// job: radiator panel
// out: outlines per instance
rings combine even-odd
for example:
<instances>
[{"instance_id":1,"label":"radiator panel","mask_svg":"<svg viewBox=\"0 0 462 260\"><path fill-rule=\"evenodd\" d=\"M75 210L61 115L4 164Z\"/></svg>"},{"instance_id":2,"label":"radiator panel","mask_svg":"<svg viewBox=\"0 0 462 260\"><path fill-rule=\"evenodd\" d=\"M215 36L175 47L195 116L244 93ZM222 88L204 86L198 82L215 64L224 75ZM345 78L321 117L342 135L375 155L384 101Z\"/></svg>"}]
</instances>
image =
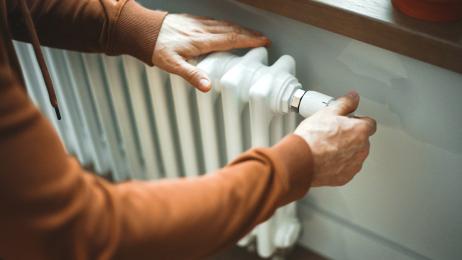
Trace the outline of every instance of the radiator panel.
<instances>
[{"instance_id":1,"label":"radiator panel","mask_svg":"<svg viewBox=\"0 0 462 260\"><path fill-rule=\"evenodd\" d=\"M282 114L273 111L270 98L279 86L258 83L262 76L278 72L293 76L294 66L291 58L283 57L272 66L267 66L268 55L265 48L252 49L242 57L226 53L213 54L198 63L198 67L209 74L214 88L208 93L202 93L194 89L183 79L178 76L168 74L156 68L149 67L130 57L110 57L94 54L82 54L45 48L45 55L55 84L63 119L56 121L30 47L24 44L16 43L20 54L21 64L28 69L25 77L33 99L57 129L69 152L77 157L82 164L92 168L98 174L108 176L117 182L129 179L150 179L192 177L220 168L250 147L267 147L277 142L286 134L294 130L296 119L294 114ZM285 234L298 235L299 227L295 214L295 203L277 210L273 218L260 225L238 244L245 246L256 240L258 253L265 257L271 256L277 248L290 247L293 239L286 238Z\"/></svg>"}]
</instances>

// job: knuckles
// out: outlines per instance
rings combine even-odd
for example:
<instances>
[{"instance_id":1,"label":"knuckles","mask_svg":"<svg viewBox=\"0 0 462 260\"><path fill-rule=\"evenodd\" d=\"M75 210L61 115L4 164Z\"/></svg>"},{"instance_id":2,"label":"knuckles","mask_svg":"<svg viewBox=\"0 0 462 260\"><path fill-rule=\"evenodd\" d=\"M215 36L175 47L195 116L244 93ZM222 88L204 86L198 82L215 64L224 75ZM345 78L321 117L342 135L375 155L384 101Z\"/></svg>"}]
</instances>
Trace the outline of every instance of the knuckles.
<instances>
[{"instance_id":1,"label":"knuckles","mask_svg":"<svg viewBox=\"0 0 462 260\"><path fill-rule=\"evenodd\" d=\"M370 134L372 130L369 124L362 121L358 121L355 125L354 130L356 133L356 134L361 142L366 142L369 138Z\"/></svg>"},{"instance_id":2,"label":"knuckles","mask_svg":"<svg viewBox=\"0 0 462 260\"><path fill-rule=\"evenodd\" d=\"M227 40L228 42L233 43L237 42L239 35L239 34L235 32L230 32L232 33L228 33L226 39L227 37Z\"/></svg>"},{"instance_id":3,"label":"knuckles","mask_svg":"<svg viewBox=\"0 0 462 260\"><path fill-rule=\"evenodd\" d=\"M341 186L345 185L351 180L353 176L348 175L344 174L345 175L341 175L336 177L334 182L334 186Z\"/></svg>"},{"instance_id":4,"label":"knuckles","mask_svg":"<svg viewBox=\"0 0 462 260\"><path fill-rule=\"evenodd\" d=\"M362 167L363 164L361 163L359 164L357 164L350 169L350 171L342 173L341 175L337 175L334 180L335 186L341 186L345 185L351 181L355 175L361 171Z\"/></svg>"},{"instance_id":5,"label":"knuckles","mask_svg":"<svg viewBox=\"0 0 462 260\"><path fill-rule=\"evenodd\" d=\"M237 34L237 35L245 33L244 32L244 31L241 27L234 25L230 27L232 28L231 29L233 33Z\"/></svg>"}]
</instances>

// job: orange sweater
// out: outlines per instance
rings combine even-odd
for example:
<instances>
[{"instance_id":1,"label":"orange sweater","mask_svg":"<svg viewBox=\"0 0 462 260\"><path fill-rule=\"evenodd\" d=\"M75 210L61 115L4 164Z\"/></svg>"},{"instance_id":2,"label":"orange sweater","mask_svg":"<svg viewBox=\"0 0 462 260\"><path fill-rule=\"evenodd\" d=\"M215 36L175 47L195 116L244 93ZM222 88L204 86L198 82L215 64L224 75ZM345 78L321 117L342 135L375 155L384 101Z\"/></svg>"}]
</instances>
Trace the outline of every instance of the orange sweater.
<instances>
[{"instance_id":1,"label":"orange sweater","mask_svg":"<svg viewBox=\"0 0 462 260\"><path fill-rule=\"evenodd\" d=\"M31 102L26 93L11 39L29 40L15 0L0 0L0 228L0 258L11 259L195 259L209 255L235 242L259 223L267 219L276 208L304 196L309 188L311 179L311 156L309 146L298 136L289 136L273 147L254 149L243 154L224 168L204 177L150 182L131 181L119 184L113 184L83 170L77 161L68 155L52 126ZM50 46L84 51L101 52L113 55L120 54L130 54L152 65L151 59L157 35L165 13L146 9L131 0L27 0L41 42Z\"/></svg>"}]
</instances>

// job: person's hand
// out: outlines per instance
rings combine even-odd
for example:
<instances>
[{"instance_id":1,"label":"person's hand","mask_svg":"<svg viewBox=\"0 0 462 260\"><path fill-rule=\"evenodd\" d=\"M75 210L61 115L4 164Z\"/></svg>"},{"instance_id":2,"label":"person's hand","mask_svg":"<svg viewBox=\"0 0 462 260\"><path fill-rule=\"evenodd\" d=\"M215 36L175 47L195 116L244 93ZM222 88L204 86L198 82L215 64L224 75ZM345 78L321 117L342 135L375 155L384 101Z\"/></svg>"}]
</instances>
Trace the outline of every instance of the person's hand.
<instances>
[{"instance_id":1,"label":"person's hand","mask_svg":"<svg viewBox=\"0 0 462 260\"><path fill-rule=\"evenodd\" d=\"M375 133L376 129L376 121L367 117L347 117L347 115L355 111L359 103L359 95L355 92L351 92L345 96L338 99L326 108L316 113L302 122L293 133L300 136L309 144L312 152L314 167L312 186L340 186L347 183L361 170L363 163L368 155L370 146L369 137Z\"/></svg>"},{"instance_id":2,"label":"person's hand","mask_svg":"<svg viewBox=\"0 0 462 260\"><path fill-rule=\"evenodd\" d=\"M166 16L159 34L153 56L153 63L160 68L168 72L176 74L182 77L195 87L204 92L210 90L211 86L210 80L206 74L187 62L187 60L201 55L216 51L224 51L237 48L251 48L263 46L269 44L269 40L260 34L227 22L214 20L209 18L199 17L183 14L170 14Z\"/></svg>"}]
</instances>

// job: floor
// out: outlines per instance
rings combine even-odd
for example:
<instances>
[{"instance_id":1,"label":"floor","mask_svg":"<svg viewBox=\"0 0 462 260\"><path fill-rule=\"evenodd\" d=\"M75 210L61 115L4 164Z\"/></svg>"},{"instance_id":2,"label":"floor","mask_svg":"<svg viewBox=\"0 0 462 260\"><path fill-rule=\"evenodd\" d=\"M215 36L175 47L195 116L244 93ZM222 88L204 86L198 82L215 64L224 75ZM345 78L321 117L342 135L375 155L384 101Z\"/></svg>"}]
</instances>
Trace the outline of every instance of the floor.
<instances>
[{"instance_id":1,"label":"floor","mask_svg":"<svg viewBox=\"0 0 462 260\"><path fill-rule=\"evenodd\" d=\"M207 260L236 260L234 259L243 260L253 260L262 259L255 253L250 252L246 249L242 248L236 246L220 254ZM303 248L297 245L292 251L285 256L284 260L323 260L328 259L318 254L307 249Z\"/></svg>"}]
</instances>

